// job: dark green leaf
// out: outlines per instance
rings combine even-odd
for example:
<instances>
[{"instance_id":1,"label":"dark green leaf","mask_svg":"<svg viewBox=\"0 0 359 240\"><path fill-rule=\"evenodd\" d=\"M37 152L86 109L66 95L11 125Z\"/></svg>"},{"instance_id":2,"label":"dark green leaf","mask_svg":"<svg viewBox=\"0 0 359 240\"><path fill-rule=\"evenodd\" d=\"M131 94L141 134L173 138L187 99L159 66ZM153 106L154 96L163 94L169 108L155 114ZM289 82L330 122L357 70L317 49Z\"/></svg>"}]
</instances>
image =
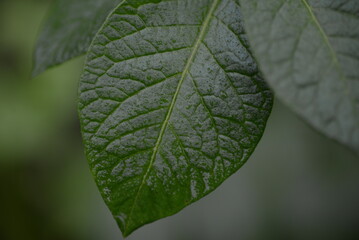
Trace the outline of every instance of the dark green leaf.
<instances>
[{"instance_id":1,"label":"dark green leaf","mask_svg":"<svg viewBox=\"0 0 359 240\"><path fill-rule=\"evenodd\" d=\"M62 63L72 58L80 55L86 52L93 38L105 20L110 11L122 1L120 0L55 0L55 1L43 28L38 40L34 57L35 59L33 75L37 75L39 74L48 68Z\"/></svg>"},{"instance_id":2,"label":"dark green leaf","mask_svg":"<svg viewBox=\"0 0 359 240\"><path fill-rule=\"evenodd\" d=\"M264 75L280 98L313 126L331 138L335 139L359 152L359 1L355 0L251 0L240 0L243 9L246 28L250 42Z\"/></svg>"},{"instance_id":3,"label":"dark green leaf","mask_svg":"<svg viewBox=\"0 0 359 240\"><path fill-rule=\"evenodd\" d=\"M170 0L164 1L130 0L114 11L96 37L90 49L80 85L80 100L79 107L83 136L90 167L103 197L125 236L144 224L173 214L212 191L228 177L239 169L250 156L261 137L272 106L272 95L260 76L257 66L249 51L241 23L238 1L231 0Z\"/></svg>"}]
</instances>

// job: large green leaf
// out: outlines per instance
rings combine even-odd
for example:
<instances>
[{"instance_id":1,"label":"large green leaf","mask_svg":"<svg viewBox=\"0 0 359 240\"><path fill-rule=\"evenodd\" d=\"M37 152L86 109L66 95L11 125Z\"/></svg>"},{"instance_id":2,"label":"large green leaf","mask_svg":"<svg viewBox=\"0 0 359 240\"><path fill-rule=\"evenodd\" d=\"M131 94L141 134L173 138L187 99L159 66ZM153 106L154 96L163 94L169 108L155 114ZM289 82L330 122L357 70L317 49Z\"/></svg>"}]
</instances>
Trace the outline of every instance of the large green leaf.
<instances>
[{"instance_id":1,"label":"large green leaf","mask_svg":"<svg viewBox=\"0 0 359 240\"><path fill-rule=\"evenodd\" d=\"M238 1L230 0L169 0L165 1L147 0L128 0L125 4L115 10L99 32L90 48L84 72L80 84L80 100L79 107L83 136L90 167L103 197L125 236L144 224L173 214L212 191L228 177L241 167L251 154L261 137L272 106L272 95L260 75L256 64L249 51L241 23Z\"/></svg>"},{"instance_id":2,"label":"large green leaf","mask_svg":"<svg viewBox=\"0 0 359 240\"><path fill-rule=\"evenodd\" d=\"M46 20L38 40L35 52L33 75L37 75L48 68L62 63L72 58L80 55L86 52L93 38L105 20L110 11L122 1L120 0L55 0L47 20Z\"/></svg>"},{"instance_id":3,"label":"large green leaf","mask_svg":"<svg viewBox=\"0 0 359 240\"><path fill-rule=\"evenodd\" d=\"M313 126L320 131L359 152L359 0L259 0L240 0L244 14L245 24L251 46L257 58L264 75L279 97Z\"/></svg>"}]
</instances>

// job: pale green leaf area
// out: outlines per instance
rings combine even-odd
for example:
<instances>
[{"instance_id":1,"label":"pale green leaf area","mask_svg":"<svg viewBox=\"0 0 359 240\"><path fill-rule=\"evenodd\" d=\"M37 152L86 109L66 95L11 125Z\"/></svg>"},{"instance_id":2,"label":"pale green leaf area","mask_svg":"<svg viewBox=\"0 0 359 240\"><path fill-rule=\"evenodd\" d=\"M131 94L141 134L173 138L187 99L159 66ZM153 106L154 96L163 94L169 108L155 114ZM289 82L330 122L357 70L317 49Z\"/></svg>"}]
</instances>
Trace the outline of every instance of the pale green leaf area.
<instances>
[{"instance_id":1,"label":"pale green leaf area","mask_svg":"<svg viewBox=\"0 0 359 240\"><path fill-rule=\"evenodd\" d=\"M211 192L244 164L254 150L263 133L272 105L272 94L261 77L256 63L250 53L241 23L241 13L238 1L230 0L171 0L165 1L129 0L112 12L95 38L90 48L79 88L79 111L87 157L94 177L103 197L125 236L145 224L173 214Z\"/></svg>"},{"instance_id":2,"label":"pale green leaf area","mask_svg":"<svg viewBox=\"0 0 359 240\"><path fill-rule=\"evenodd\" d=\"M36 76L48 68L62 63L70 59L85 53L88 49L93 38L105 20L110 11L119 3L122 1L118 0L55 0L46 20L38 40L34 56L34 62L33 75Z\"/></svg>"},{"instance_id":3,"label":"pale green leaf area","mask_svg":"<svg viewBox=\"0 0 359 240\"><path fill-rule=\"evenodd\" d=\"M244 16L244 20L249 40L264 75L279 98L314 127L326 135L348 146L355 151L359 153L359 0L275 0L271 1L263 0L240 0Z\"/></svg>"}]
</instances>

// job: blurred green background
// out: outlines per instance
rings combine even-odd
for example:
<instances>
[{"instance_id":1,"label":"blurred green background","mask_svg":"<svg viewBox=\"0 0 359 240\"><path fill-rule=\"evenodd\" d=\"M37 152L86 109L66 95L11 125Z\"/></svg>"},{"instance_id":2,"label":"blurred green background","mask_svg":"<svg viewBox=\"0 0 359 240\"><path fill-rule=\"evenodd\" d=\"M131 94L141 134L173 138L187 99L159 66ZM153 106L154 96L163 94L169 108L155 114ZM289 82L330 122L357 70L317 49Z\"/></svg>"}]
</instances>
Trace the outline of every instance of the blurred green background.
<instances>
[{"instance_id":1,"label":"blurred green background","mask_svg":"<svg viewBox=\"0 0 359 240\"><path fill-rule=\"evenodd\" d=\"M76 98L78 79L81 72L83 56L46 72L37 78L31 79L32 54L35 41L50 1L46 0L0 0L0 240L103 240L122 239L120 232L101 198L91 177L83 152L76 108ZM276 102L264 136L255 153L244 167L229 179L213 193L174 216L156 222L140 229L127 239L134 240L154 239L159 240L211 240L224 239L228 240L331 239L359 239L359 159L342 147L315 132L280 103Z\"/></svg>"}]
</instances>

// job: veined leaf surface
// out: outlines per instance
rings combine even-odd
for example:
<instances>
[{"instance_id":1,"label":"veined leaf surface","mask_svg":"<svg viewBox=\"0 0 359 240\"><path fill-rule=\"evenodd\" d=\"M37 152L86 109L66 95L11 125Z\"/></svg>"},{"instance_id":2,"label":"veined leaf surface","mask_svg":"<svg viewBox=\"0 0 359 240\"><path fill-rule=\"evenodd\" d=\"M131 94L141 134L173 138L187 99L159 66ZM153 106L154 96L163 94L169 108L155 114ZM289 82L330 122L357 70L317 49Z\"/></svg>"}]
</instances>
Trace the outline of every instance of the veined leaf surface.
<instances>
[{"instance_id":1,"label":"veined leaf surface","mask_svg":"<svg viewBox=\"0 0 359 240\"><path fill-rule=\"evenodd\" d=\"M241 23L241 14L237 0L169 0L165 1L145 0L128 0L111 14L97 35L90 49L80 84L80 97L79 110L85 147L90 167L103 197L125 236L144 224L173 214L212 191L245 163L253 151L261 137L272 106L272 95L261 77L256 63L250 53Z\"/></svg>"},{"instance_id":2,"label":"veined leaf surface","mask_svg":"<svg viewBox=\"0 0 359 240\"><path fill-rule=\"evenodd\" d=\"M37 75L39 74L48 68L62 63L72 58L80 55L86 52L93 38L102 25L110 11L118 5L122 0L55 0L51 10L38 39L34 57L34 64L33 75Z\"/></svg>"},{"instance_id":3,"label":"veined leaf surface","mask_svg":"<svg viewBox=\"0 0 359 240\"><path fill-rule=\"evenodd\" d=\"M278 96L288 105L314 127L330 137L342 143L359 152L359 1L355 0L254 0L240 0L244 17L244 21L250 42L264 75Z\"/></svg>"}]
</instances>

